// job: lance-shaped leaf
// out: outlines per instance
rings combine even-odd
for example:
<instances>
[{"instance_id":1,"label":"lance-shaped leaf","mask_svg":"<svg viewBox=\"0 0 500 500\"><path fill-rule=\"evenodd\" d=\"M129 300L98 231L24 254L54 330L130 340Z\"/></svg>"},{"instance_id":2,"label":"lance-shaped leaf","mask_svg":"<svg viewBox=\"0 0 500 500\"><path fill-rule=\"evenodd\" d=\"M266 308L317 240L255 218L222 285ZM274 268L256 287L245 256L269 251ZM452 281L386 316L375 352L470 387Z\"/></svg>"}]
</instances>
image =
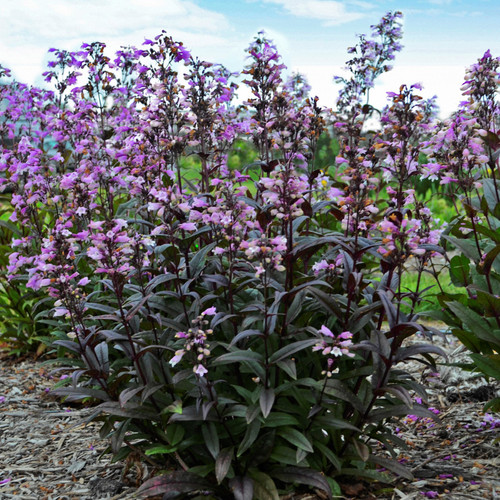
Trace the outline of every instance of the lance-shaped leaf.
<instances>
[{"instance_id":1,"label":"lance-shaped leaf","mask_svg":"<svg viewBox=\"0 0 500 500\"><path fill-rule=\"evenodd\" d=\"M148 480L137 490L137 494L146 498L158 495L177 493L187 493L202 490L213 491L213 486L205 479L195 474L187 472L172 472L172 473L162 476L155 477Z\"/></svg>"},{"instance_id":2,"label":"lance-shaped leaf","mask_svg":"<svg viewBox=\"0 0 500 500\"><path fill-rule=\"evenodd\" d=\"M492 329L487 320L471 309L462 305L460 302L447 302L448 306L452 311L464 324L467 328L481 339L490 342L496 342L495 336L491 334Z\"/></svg>"},{"instance_id":3,"label":"lance-shaped leaf","mask_svg":"<svg viewBox=\"0 0 500 500\"><path fill-rule=\"evenodd\" d=\"M500 379L500 354L483 355L475 353L471 353L470 356L473 360L476 365L483 373L496 379Z\"/></svg>"},{"instance_id":4,"label":"lance-shaped leaf","mask_svg":"<svg viewBox=\"0 0 500 500\"><path fill-rule=\"evenodd\" d=\"M129 311L126 316L126 321L130 321L139 311L142 307L147 301L150 297L150 295L144 297Z\"/></svg>"},{"instance_id":5,"label":"lance-shaped leaf","mask_svg":"<svg viewBox=\"0 0 500 500\"><path fill-rule=\"evenodd\" d=\"M229 447L221 450L218 455L215 462L215 471L216 479L219 485L223 481L229 471L233 457L234 453L234 447Z\"/></svg>"},{"instance_id":6,"label":"lance-shaped leaf","mask_svg":"<svg viewBox=\"0 0 500 500\"><path fill-rule=\"evenodd\" d=\"M255 442L249 454L247 462L251 467L256 467L268 461L274 449L276 431L274 429L267 432L260 436Z\"/></svg>"},{"instance_id":7,"label":"lance-shaped leaf","mask_svg":"<svg viewBox=\"0 0 500 500\"><path fill-rule=\"evenodd\" d=\"M369 462L372 462L378 464L391 471L406 479L411 480L415 479L410 470L396 460L389 459L387 458L374 455L371 454L369 458Z\"/></svg>"},{"instance_id":8,"label":"lance-shaped leaf","mask_svg":"<svg viewBox=\"0 0 500 500\"><path fill-rule=\"evenodd\" d=\"M396 325L398 315L395 307L390 300L387 292L383 290L378 290L377 292L380 298L386 314L389 325L391 329Z\"/></svg>"},{"instance_id":9,"label":"lance-shaped leaf","mask_svg":"<svg viewBox=\"0 0 500 500\"><path fill-rule=\"evenodd\" d=\"M249 329L247 329L240 332L231 340L230 347L234 346L236 344L240 341L251 336L258 336L262 337L263 333L259 330Z\"/></svg>"},{"instance_id":10,"label":"lance-shaped leaf","mask_svg":"<svg viewBox=\"0 0 500 500\"><path fill-rule=\"evenodd\" d=\"M263 358L262 354L258 353L248 350L236 350L222 355L213 360L212 365L220 365L246 361L253 362L263 362Z\"/></svg>"},{"instance_id":11,"label":"lance-shaped leaf","mask_svg":"<svg viewBox=\"0 0 500 500\"><path fill-rule=\"evenodd\" d=\"M278 430L277 434L292 444L305 451L313 454L313 447L311 443L304 434L295 429L291 427L286 427Z\"/></svg>"},{"instance_id":12,"label":"lance-shaped leaf","mask_svg":"<svg viewBox=\"0 0 500 500\"><path fill-rule=\"evenodd\" d=\"M316 471L309 469L300 467L289 466L285 467L280 467L272 469L270 476L286 483L295 483L304 484L321 490L325 492L330 500L332 499L332 493L328 482L323 475Z\"/></svg>"},{"instance_id":13,"label":"lance-shaped leaf","mask_svg":"<svg viewBox=\"0 0 500 500\"><path fill-rule=\"evenodd\" d=\"M261 411L264 418L267 418L271 411L275 400L275 394L273 388L269 388L263 390L260 395L259 400Z\"/></svg>"},{"instance_id":14,"label":"lance-shaped leaf","mask_svg":"<svg viewBox=\"0 0 500 500\"><path fill-rule=\"evenodd\" d=\"M199 275L203 269L208 253L218 244L214 242L202 247L194 256L190 262L189 266L191 272L191 276L195 277Z\"/></svg>"},{"instance_id":15,"label":"lance-shaped leaf","mask_svg":"<svg viewBox=\"0 0 500 500\"><path fill-rule=\"evenodd\" d=\"M270 359L270 363L276 363L285 359L299 351L311 347L317 343L317 339L307 339L304 340L293 342L285 346L277 351L271 355Z\"/></svg>"},{"instance_id":16,"label":"lance-shaped leaf","mask_svg":"<svg viewBox=\"0 0 500 500\"><path fill-rule=\"evenodd\" d=\"M218 457L220 449L219 437L216 428L215 423L210 421L206 423L202 427L202 433L206 447L215 460Z\"/></svg>"},{"instance_id":17,"label":"lance-shaped leaf","mask_svg":"<svg viewBox=\"0 0 500 500\"><path fill-rule=\"evenodd\" d=\"M403 361L413 356L420 354L429 353L433 353L443 357L447 360L447 356L444 350L437 346L432 345L428 344L420 344L418 345L412 345L408 347L401 347L398 351L395 356L395 362Z\"/></svg>"},{"instance_id":18,"label":"lance-shaped leaf","mask_svg":"<svg viewBox=\"0 0 500 500\"><path fill-rule=\"evenodd\" d=\"M260 430L261 424L258 419L254 419L248 426L245 435L238 448L237 457L240 457L245 451L251 447L256 440L258 436Z\"/></svg>"},{"instance_id":19,"label":"lance-shaped leaf","mask_svg":"<svg viewBox=\"0 0 500 500\"><path fill-rule=\"evenodd\" d=\"M241 476L237 476L230 480L229 485L234 496L235 500L253 500L254 496L253 497L254 490L253 486L253 481L250 477L246 476L242 477Z\"/></svg>"},{"instance_id":20,"label":"lance-shaped leaf","mask_svg":"<svg viewBox=\"0 0 500 500\"><path fill-rule=\"evenodd\" d=\"M249 472L249 473L254 480L254 498L257 500L279 500L279 494L276 486L274 482L270 476L260 471L253 470Z\"/></svg>"}]
</instances>

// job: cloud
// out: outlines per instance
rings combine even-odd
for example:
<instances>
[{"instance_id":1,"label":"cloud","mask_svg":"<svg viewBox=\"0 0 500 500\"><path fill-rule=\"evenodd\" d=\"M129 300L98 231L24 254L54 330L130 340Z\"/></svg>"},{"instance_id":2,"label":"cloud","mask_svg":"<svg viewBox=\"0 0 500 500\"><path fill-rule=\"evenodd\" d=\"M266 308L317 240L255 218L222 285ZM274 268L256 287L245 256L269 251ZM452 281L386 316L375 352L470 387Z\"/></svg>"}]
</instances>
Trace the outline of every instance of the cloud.
<instances>
[{"instance_id":1,"label":"cloud","mask_svg":"<svg viewBox=\"0 0 500 500\"><path fill-rule=\"evenodd\" d=\"M453 0L428 0L428 3L436 5L451 5L453 2Z\"/></svg>"},{"instance_id":2,"label":"cloud","mask_svg":"<svg viewBox=\"0 0 500 500\"><path fill-rule=\"evenodd\" d=\"M48 3L38 0L15 0L2 2L2 14L0 18L0 63L12 69L18 80L38 83L42 80L35 78L44 70L43 61L47 59L47 50L52 47L71 50L77 50L83 42L100 41L106 43L111 52L123 45L139 45L147 38L151 38L159 34L164 29L176 39L185 43L188 48L201 45L206 53L214 46L222 47L233 34L233 29L223 14L203 8L190 0L54 0Z\"/></svg>"},{"instance_id":3,"label":"cloud","mask_svg":"<svg viewBox=\"0 0 500 500\"><path fill-rule=\"evenodd\" d=\"M331 26L344 24L365 17L365 14L357 12L347 12L345 4L341 2L333 0L262 0L265 2L280 5L289 13L295 16L299 17L320 20L324 26Z\"/></svg>"},{"instance_id":4,"label":"cloud","mask_svg":"<svg viewBox=\"0 0 500 500\"><path fill-rule=\"evenodd\" d=\"M402 83L409 85L419 82L423 84L423 91L418 94L425 98L429 98L438 95L439 114L441 118L446 118L457 109L459 102L463 100L460 89L464 78L464 67L460 65L416 66L397 66L391 71L382 75L376 80L375 87L370 92L370 103L376 108L381 109L388 103L387 96L387 91L396 91ZM333 83L332 76L344 74L342 66L326 65L321 66L297 65L291 69L305 75L312 88L312 95L317 95L320 99L319 104L333 108L341 86Z\"/></svg>"},{"instance_id":5,"label":"cloud","mask_svg":"<svg viewBox=\"0 0 500 500\"><path fill-rule=\"evenodd\" d=\"M62 39L73 38L76 32L83 37L94 37L108 38L146 29L161 27L167 29L171 27L184 28L193 31L215 32L230 27L224 15L200 7L190 0L105 0L51 0L49 9L46 2L35 0L20 0L4 3L0 20L0 28L4 41L14 44L20 41L38 44L45 39Z\"/></svg>"}]
</instances>

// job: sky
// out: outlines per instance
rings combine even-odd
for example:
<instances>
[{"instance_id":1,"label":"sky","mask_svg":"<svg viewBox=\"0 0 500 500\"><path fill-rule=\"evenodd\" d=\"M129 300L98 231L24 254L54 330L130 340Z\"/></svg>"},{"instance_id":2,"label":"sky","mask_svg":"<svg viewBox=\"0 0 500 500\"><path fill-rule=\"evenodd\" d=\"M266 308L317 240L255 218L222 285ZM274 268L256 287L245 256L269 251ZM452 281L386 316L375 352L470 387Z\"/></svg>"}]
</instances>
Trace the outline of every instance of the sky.
<instances>
[{"instance_id":1,"label":"sky","mask_svg":"<svg viewBox=\"0 0 500 500\"><path fill-rule=\"evenodd\" d=\"M290 73L298 71L306 76L312 88L312 94L317 95L324 106L334 107L339 87L333 83L333 75L340 75L348 56L346 49L356 43L356 34L370 34L370 26L377 23L387 11L401 10L404 16L403 50L397 55L392 71L380 77L370 95L370 104L380 109L386 102L386 92L397 90L401 84L420 83L425 87L420 94L425 98L437 95L442 119L454 111L461 99L460 89L466 69L489 49L494 56L500 56L500 0L204 0L0 0L0 64L11 69L16 80L35 85L45 85L41 76L49 59L48 48L77 50L83 42L105 42L111 54L123 45L140 46L146 38L152 38L164 30L201 59L223 64L233 71L241 71L246 62L245 49L261 29L275 42Z\"/></svg>"}]
</instances>

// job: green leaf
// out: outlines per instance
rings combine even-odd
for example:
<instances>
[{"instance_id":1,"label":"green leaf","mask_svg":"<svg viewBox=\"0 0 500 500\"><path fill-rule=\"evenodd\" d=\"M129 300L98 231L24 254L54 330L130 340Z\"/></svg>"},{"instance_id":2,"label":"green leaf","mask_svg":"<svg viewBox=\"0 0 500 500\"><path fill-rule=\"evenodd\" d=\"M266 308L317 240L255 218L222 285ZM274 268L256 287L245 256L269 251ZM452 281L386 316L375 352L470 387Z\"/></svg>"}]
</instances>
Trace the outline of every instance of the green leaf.
<instances>
[{"instance_id":1,"label":"green leaf","mask_svg":"<svg viewBox=\"0 0 500 500\"><path fill-rule=\"evenodd\" d=\"M258 467L260 464L267 463L274 449L276 431L273 429L270 431L268 431L263 434L256 440L248 457L247 462L248 465L254 467Z\"/></svg>"},{"instance_id":2,"label":"green leaf","mask_svg":"<svg viewBox=\"0 0 500 500\"><path fill-rule=\"evenodd\" d=\"M246 361L263 363L263 358L262 354L258 353L248 350L237 350L222 355L213 360L212 365L220 365Z\"/></svg>"},{"instance_id":3,"label":"green leaf","mask_svg":"<svg viewBox=\"0 0 500 500\"><path fill-rule=\"evenodd\" d=\"M284 371L291 379L296 380L297 380L297 373L296 364L294 359L286 359L282 361L279 361L276 363L278 367Z\"/></svg>"},{"instance_id":4,"label":"green leaf","mask_svg":"<svg viewBox=\"0 0 500 500\"><path fill-rule=\"evenodd\" d=\"M271 458L273 462L278 463L290 465L294 466L297 465L295 456L296 450L290 447L286 446L279 445L274 447L273 452L272 450Z\"/></svg>"},{"instance_id":5,"label":"green leaf","mask_svg":"<svg viewBox=\"0 0 500 500\"><path fill-rule=\"evenodd\" d=\"M203 269L207 255L217 244L217 242L214 242L202 247L195 255L194 255L189 264L189 266L191 273L191 277L196 277L200 274Z\"/></svg>"},{"instance_id":6,"label":"green leaf","mask_svg":"<svg viewBox=\"0 0 500 500\"><path fill-rule=\"evenodd\" d=\"M175 451L176 451L177 447L175 446L161 445L156 445L145 450L145 455L150 456L158 454L169 454Z\"/></svg>"},{"instance_id":7,"label":"green leaf","mask_svg":"<svg viewBox=\"0 0 500 500\"><path fill-rule=\"evenodd\" d=\"M500 410L500 397L497 397L488 402L484 407L483 410L485 412L489 410L495 412L499 412Z\"/></svg>"},{"instance_id":8,"label":"green leaf","mask_svg":"<svg viewBox=\"0 0 500 500\"><path fill-rule=\"evenodd\" d=\"M206 447L215 460L218 457L220 449L219 438L216 427L214 422L207 422L202 427L202 433Z\"/></svg>"},{"instance_id":9,"label":"green leaf","mask_svg":"<svg viewBox=\"0 0 500 500\"><path fill-rule=\"evenodd\" d=\"M238 448L237 453L237 457L239 457L247 450L251 447L257 438L261 427L261 423L258 419L254 419L248 426L245 435Z\"/></svg>"},{"instance_id":10,"label":"green leaf","mask_svg":"<svg viewBox=\"0 0 500 500\"><path fill-rule=\"evenodd\" d=\"M451 260L449 269L450 273L450 277L453 284L458 287L466 286L471 283L470 270L470 260L464 255L455 255Z\"/></svg>"},{"instance_id":11,"label":"green leaf","mask_svg":"<svg viewBox=\"0 0 500 500\"><path fill-rule=\"evenodd\" d=\"M170 444L174 446L181 442L185 434L185 429L182 425L176 424L169 424L166 430L167 438Z\"/></svg>"},{"instance_id":12,"label":"green leaf","mask_svg":"<svg viewBox=\"0 0 500 500\"><path fill-rule=\"evenodd\" d=\"M321 452L332 465L339 471L341 470L341 462L339 459L331 449L327 446L322 443L315 441L314 443L314 447Z\"/></svg>"},{"instance_id":13,"label":"green leaf","mask_svg":"<svg viewBox=\"0 0 500 500\"><path fill-rule=\"evenodd\" d=\"M342 429L346 429L354 431L358 433L362 432L360 429L349 422L338 418L334 418L331 414L327 414L315 418L315 424L322 428L329 429L335 429L333 430Z\"/></svg>"},{"instance_id":14,"label":"green leaf","mask_svg":"<svg viewBox=\"0 0 500 500\"><path fill-rule=\"evenodd\" d=\"M465 239L461 239L448 235L443 234L442 237L447 240L451 242L456 248L462 251L464 255L474 262L478 264L480 257L477 248L473 242Z\"/></svg>"},{"instance_id":15,"label":"green leaf","mask_svg":"<svg viewBox=\"0 0 500 500\"><path fill-rule=\"evenodd\" d=\"M474 292L477 296L477 301L481 307L484 311L485 316L492 317L500 316L500 298L485 291L476 289L475 288ZM500 343L500 337L499 340Z\"/></svg>"},{"instance_id":16,"label":"green leaf","mask_svg":"<svg viewBox=\"0 0 500 500\"><path fill-rule=\"evenodd\" d=\"M447 302L448 306L452 311L464 324L472 332L480 338L488 342L495 342L498 340L491 333L491 326L484 318L469 308L464 306L458 302Z\"/></svg>"},{"instance_id":17,"label":"green leaf","mask_svg":"<svg viewBox=\"0 0 500 500\"><path fill-rule=\"evenodd\" d=\"M293 354L309 347L311 347L317 343L317 339L308 339L290 343L277 351L271 355L270 360L269 358L270 363L276 363L283 360L287 358Z\"/></svg>"},{"instance_id":18,"label":"green leaf","mask_svg":"<svg viewBox=\"0 0 500 500\"><path fill-rule=\"evenodd\" d=\"M253 485L254 485L253 495L255 500L279 500L279 494L276 486L274 482L270 476L264 473L257 470L252 470L248 472L254 481Z\"/></svg>"},{"instance_id":19,"label":"green leaf","mask_svg":"<svg viewBox=\"0 0 500 500\"><path fill-rule=\"evenodd\" d=\"M291 426L300 425L297 419L288 413L272 412L263 423L263 427L269 427L273 428L276 427Z\"/></svg>"},{"instance_id":20,"label":"green leaf","mask_svg":"<svg viewBox=\"0 0 500 500\"><path fill-rule=\"evenodd\" d=\"M0 227L2 227L10 231L16 235L20 237L24 236L23 235L21 231L13 224L10 222L3 220L0 219Z\"/></svg>"},{"instance_id":21,"label":"green leaf","mask_svg":"<svg viewBox=\"0 0 500 500\"><path fill-rule=\"evenodd\" d=\"M305 435L301 433L297 430L291 427L286 427L278 430L277 434L292 444L305 451L311 453L314 451L311 442L307 439Z\"/></svg>"},{"instance_id":22,"label":"green leaf","mask_svg":"<svg viewBox=\"0 0 500 500\"><path fill-rule=\"evenodd\" d=\"M485 374L496 379L500 379L500 354L483 355L475 353L470 353L470 356L478 368Z\"/></svg>"},{"instance_id":23,"label":"green leaf","mask_svg":"<svg viewBox=\"0 0 500 500\"><path fill-rule=\"evenodd\" d=\"M340 399L348 402L357 410L361 413L365 412L364 411L364 406L362 402L357 395L356 395L343 383L339 380L333 379L328 379L326 385L324 392L331 396L336 397Z\"/></svg>"}]
</instances>

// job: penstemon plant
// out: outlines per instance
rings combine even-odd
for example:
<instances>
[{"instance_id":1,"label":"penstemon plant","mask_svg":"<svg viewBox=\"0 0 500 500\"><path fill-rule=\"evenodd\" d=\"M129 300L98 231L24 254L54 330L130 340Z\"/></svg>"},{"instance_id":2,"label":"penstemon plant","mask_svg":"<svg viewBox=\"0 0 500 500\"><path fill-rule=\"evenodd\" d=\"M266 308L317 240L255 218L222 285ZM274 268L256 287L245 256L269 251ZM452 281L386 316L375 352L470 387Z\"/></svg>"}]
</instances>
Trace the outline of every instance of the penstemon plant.
<instances>
[{"instance_id":1,"label":"penstemon plant","mask_svg":"<svg viewBox=\"0 0 500 500\"><path fill-rule=\"evenodd\" d=\"M378 466L408 478L412 476L395 458L402 443L385 425L394 417L410 414L435 416L412 399L415 393L425 399L425 391L403 367L408 358L434 365L433 354L444 354L438 347L422 343L407 345L404 340L424 330L415 311L422 293L404 290L400 283L410 261L417 263L419 276L442 250L438 245L442 229L419 199L413 183L438 168L419 164L422 138L432 129L432 106L416 95L419 86L401 87L382 114L382 130L367 132L362 128L369 113L360 101L400 48L400 13L388 13L374 29L381 43L360 39L361 58L351 61L353 80L345 80L337 116L322 108L299 76L284 82L284 67L276 47L261 32L248 48L249 61L243 72L252 97L237 108L233 103L236 90L231 73L220 65L200 61L164 32L140 48L122 48L112 60L101 43L85 44L75 53L57 51L45 78L55 84L55 92L29 91L41 101L26 128L15 129L12 118L28 89L13 83L2 126L13 144L4 144L1 158L2 184L12 191L10 223L21 233L14 241L7 270L13 279L22 276L27 288L45 295L52 308L43 311L38 320L53 329L53 348L59 368L72 373L53 392L69 401L91 401L96 409L90 419L102 422L101 436L110 438L109 450L117 460L133 455L153 465L157 474L138 489L143 496L206 491L221 499L231 493L238 499L275 498L296 483L323 490L329 498L341 493L335 478L349 476L391 480ZM317 147L328 126L333 126L340 147L335 166L321 170L316 167ZM253 142L258 158L240 169L230 168L228 157L238 140ZM369 81L357 81L367 67L371 71ZM375 453L376 443L382 443L389 454ZM351 95L353 105L341 104Z\"/></svg>"},{"instance_id":2,"label":"penstemon plant","mask_svg":"<svg viewBox=\"0 0 500 500\"><path fill-rule=\"evenodd\" d=\"M500 107L496 96L500 79L500 59L493 57L488 50L467 72L462 90L465 98L458 112L442 126L426 145L426 151L431 162L423 167L438 178L461 203L464 212L457 210L457 215L444 237L446 243L459 250L459 254L452 257L449 270L451 279L459 286L465 288L465 293L454 295L443 293L438 297L444 309L433 315L450 325L453 334L471 351L469 368L478 369L487 377L500 379L500 311L498 299L500 291L500 278L497 257L500 252L499 223L500 194L498 172L500 149L499 126ZM486 408L500 409L500 397L487 403Z\"/></svg>"}]
</instances>

